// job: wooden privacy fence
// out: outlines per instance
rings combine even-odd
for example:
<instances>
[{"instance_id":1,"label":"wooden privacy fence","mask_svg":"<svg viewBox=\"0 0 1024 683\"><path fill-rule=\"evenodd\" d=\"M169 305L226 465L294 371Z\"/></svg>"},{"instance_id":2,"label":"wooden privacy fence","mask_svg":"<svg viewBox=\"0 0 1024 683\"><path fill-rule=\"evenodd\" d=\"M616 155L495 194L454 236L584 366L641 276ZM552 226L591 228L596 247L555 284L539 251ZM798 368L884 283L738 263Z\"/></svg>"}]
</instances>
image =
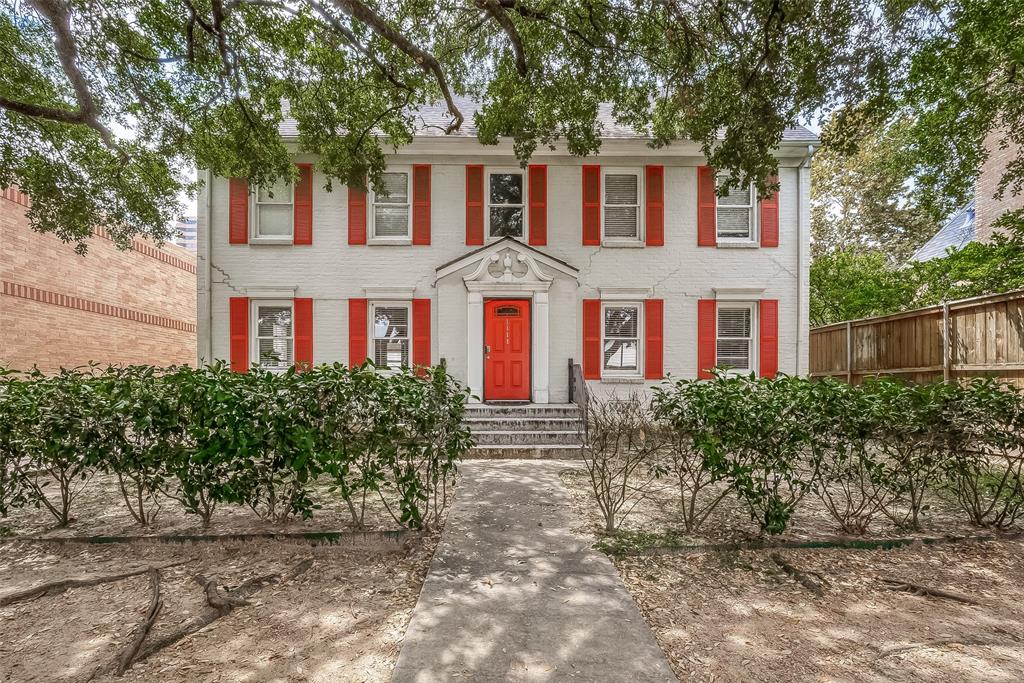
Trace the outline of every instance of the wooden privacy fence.
<instances>
[{"instance_id":1,"label":"wooden privacy fence","mask_svg":"<svg viewBox=\"0 0 1024 683\"><path fill-rule=\"evenodd\" d=\"M864 377L882 375L899 376L919 383L990 375L1024 387L1024 289L1013 292L954 301L906 312L838 323L812 329L810 333L810 377L834 377L858 384Z\"/></svg>"}]
</instances>

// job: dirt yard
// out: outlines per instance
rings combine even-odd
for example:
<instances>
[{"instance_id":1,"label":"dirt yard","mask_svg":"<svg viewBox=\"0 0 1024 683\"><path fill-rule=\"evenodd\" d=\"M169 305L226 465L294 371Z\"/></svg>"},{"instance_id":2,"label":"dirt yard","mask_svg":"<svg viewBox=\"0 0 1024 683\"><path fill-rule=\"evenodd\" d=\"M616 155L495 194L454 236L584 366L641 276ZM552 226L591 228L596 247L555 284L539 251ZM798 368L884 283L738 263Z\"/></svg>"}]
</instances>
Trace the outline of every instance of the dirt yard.
<instances>
[{"instance_id":1,"label":"dirt yard","mask_svg":"<svg viewBox=\"0 0 1024 683\"><path fill-rule=\"evenodd\" d=\"M639 551L653 554L629 555L612 558L681 681L795 681L988 681L1024 681L1024 541L1009 534L1004 540L926 545L920 543L891 550L814 549L719 551ZM757 537L757 528L730 499L713 514L699 534L686 535L681 528L669 490L638 506L623 527L641 543L668 539L674 545L749 541ZM837 529L816 500L808 498L797 512L792 529L781 539L797 541L837 536ZM920 536L986 533L961 522L954 506L938 497L931 504ZM600 536L601 520L587 493L585 473L563 473L584 523L581 530ZM914 536L878 519L867 539ZM951 595L917 594L882 579L920 586ZM809 581L809 586L795 580L774 558L773 554Z\"/></svg>"},{"instance_id":2,"label":"dirt yard","mask_svg":"<svg viewBox=\"0 0 1024 683\"><path fill-rule=\"evenodd\" d=\"M224 616L135 664L123 677L115 677L110 668L134 637L153 599L148 574L31 599L0 607L0 680L5 681L211 681L387 681L397 657L397 651L429 563L437 537L410 540L405 547L387 551L273 541L200 543L60 544L8 540L0 546L0 601L19 591L52 581L126 573L142 567L173 565L160 570L160 596L163 604L140 652L213 611L196 576L214 580L222 595L260 577L269 582Z\"/></svg>"}]
</instances>

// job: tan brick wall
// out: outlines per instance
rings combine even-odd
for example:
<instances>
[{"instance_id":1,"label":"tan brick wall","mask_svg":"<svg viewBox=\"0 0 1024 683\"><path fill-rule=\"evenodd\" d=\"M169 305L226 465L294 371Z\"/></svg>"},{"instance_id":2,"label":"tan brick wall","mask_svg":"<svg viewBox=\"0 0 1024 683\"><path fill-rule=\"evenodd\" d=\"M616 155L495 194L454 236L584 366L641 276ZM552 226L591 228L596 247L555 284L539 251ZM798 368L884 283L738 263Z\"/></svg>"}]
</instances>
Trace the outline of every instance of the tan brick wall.
<instances>
[{"instance_id":1,"label":"tan brick wall","mask_svg":"<svg viewBox=\"0 0 1024 683\"><path fill-rule=\"evenodd\" d=\"M157 246L137 239L131 251L118 250L101 229L88 243L88 254L79 257L73 247L52 236L32 232L24 215L28 199L13 190L5 190L0 202L0 365L23 370L35 365L48 372L89 363L145 363L159 365L196 362L196 280L195 255L174 245Z\"/></svg>"},{"instance_id":2,"label":"tan brick wall","mask_svg":"<svg viewBox=\"0 0 1024 683\"><path fill-rule=\"evenodd\" d=\"M1024 192L1014 196L1009 188L1001 200L995 198L1001 178L1008 163L1017 157L1021 150L1012 144L1004 149L1000 147L1000 142L1005 136L1005 131L995 130L988 134L984 143L989 156L982 166L975 186L975 214L977 239L987 241L992 235L992 224L1007 210L1024 208Z\"/></svg>"}]
</instances>

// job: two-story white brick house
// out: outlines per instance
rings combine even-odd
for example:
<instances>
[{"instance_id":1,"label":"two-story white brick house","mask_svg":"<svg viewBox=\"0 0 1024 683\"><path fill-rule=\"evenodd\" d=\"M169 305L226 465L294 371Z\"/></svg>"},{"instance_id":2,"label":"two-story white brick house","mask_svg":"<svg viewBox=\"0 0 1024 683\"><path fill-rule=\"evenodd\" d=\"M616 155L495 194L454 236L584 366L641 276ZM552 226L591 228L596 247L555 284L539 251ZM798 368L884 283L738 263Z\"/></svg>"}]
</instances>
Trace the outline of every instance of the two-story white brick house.
<instances>
[{"instance_id":1,"label":"two-story white brick house","mask_svg":"<svg viewBox=\"0 0 1024 683\"><path fill-rule=\"evenodd\" d=\"M809 159L817 138L805 129L788 130L778 150L780 192L760 202L751 187L716 198L716 177L694 144L679 143L660 149L649 148L647 140L607 120L600 155L582 159L561 151L538 150L527 168L519 167L508 144L481 146L471 124L455 135L442 135L443 108L426 108L419 113L420 131L414 141L390 157L382 191L343 188L327 192L313 156L296 155L302 179L293 187L251 188L244 179L208 178L199 202L199 360L226 359L239 371L254 363L276 368L302 363L374 361L381 366L445 363L483 401L517 400L558 404L568 400L570 359L580 364L593 392L650 386L667 376L693 377L718 364L765 374L806 372L808 343ZM286 139L294 137L294 125L287 122L280 128Z\"/></svg>"}]
</instances>

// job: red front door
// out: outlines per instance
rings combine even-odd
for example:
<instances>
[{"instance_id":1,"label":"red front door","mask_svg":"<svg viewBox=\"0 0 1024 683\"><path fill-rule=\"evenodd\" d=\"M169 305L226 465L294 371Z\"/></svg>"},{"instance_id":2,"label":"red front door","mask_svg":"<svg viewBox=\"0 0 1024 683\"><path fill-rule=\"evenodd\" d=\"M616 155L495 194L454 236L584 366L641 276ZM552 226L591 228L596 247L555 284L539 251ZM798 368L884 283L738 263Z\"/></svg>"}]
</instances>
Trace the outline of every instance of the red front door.
<instances>
[{"instance_id":1,"label":"red front door","mask_svg":"<svg viewBox=\"0 0 1024 683\"><path fill-rule=\"evenodd\" d=\"M485 377L484 400L530 400L530 309L528 300L487 300L485 304Z\"/></svg>"}]
</instances>

